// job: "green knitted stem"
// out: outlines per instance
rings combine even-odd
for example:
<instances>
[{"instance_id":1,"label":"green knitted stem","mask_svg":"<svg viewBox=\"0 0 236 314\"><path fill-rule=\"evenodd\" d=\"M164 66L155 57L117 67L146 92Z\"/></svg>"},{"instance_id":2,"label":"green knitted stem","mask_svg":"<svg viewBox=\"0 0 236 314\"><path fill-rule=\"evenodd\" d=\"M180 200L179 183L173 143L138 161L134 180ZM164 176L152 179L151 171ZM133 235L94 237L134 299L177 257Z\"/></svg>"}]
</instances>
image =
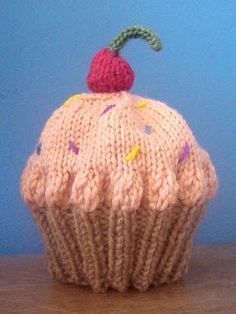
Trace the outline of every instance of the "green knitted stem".
<instances>
[{"instance_id":1,"label":"green knitted stem","mask_svg":"<svg viewBox=\"0 0 236 314\"><path fill-rule=\"evenodd\" d=\"M117 35L118 36L114 38L109 45L109 49L115 51L119 51L125 44L129 39L134 38L140 38L145 40L149 43L150 47L156 51L157 51L161 50L162 46L159 38L153 31L142 26L131 26L129 27L128 27Z\"/></svg>"}]
</instances>

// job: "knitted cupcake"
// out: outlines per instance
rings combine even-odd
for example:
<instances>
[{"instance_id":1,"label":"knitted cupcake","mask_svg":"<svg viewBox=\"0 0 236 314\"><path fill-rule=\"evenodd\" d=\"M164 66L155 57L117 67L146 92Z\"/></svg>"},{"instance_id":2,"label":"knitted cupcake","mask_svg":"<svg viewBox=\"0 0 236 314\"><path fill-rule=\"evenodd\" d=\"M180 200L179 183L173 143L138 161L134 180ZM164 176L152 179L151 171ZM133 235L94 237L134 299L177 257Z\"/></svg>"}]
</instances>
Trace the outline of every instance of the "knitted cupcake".
<instances>
[{"instance_id":1,"label":"knitted cupcake","mask_svg":"<svg viewBox=\"0 0 236 314\"><path fill-rule=\"evenodd\" d=\"M116 37L107 48L102 49L93 58L87 79L89 89L93 92L79 94L70 98L52 114L41 134L37 148L28 160L21 178L21 193L41 231L46 249L50 272L57 280L78 285L89 285L97 292L105 291L110 287L123 292L131 285L139 290L145 290L149 287L174 282L187 272L192 242L193 233L204 211L207 201L214 195L217 185L216 175L208 154L200 147L182 116L165 104L159 101L135 95L129 92L134 80L134 72L124 58L119 55L119 51L129 38L144 38L156 52L161 49L161 43L156 34L145 28L136 26L127 28Z\"/></svg>"}]
</instances>

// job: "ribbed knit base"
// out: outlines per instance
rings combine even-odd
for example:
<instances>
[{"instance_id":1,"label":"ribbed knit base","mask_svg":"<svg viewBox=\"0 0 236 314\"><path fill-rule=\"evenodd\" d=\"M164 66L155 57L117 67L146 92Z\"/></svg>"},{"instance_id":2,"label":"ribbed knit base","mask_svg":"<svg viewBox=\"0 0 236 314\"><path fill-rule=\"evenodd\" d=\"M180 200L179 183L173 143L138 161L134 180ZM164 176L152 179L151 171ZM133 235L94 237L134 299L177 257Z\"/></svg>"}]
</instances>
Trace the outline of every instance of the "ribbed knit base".
<instances>
[{"instance_id":1,"label":"ribbed knit base","mask_svg":"<svg viewBox=\"0 0 236 314\"><path fill-rule=\"evenodd\" d=\"M85 212L78 209L32 209L32 213L41 231L46 249L50 271L54 278L64 282L80 285L89 285L97 292L104 292L110 287L123 292L132 286L142 291L146 290L150 286L173 282L177 280L187 272L193 233L203 213L203 208L184 208L176 207L163 211L152 211L141 208L139 210L130 212L107 209L97 209L92 212Z\"/></svg>"}]
</instances>

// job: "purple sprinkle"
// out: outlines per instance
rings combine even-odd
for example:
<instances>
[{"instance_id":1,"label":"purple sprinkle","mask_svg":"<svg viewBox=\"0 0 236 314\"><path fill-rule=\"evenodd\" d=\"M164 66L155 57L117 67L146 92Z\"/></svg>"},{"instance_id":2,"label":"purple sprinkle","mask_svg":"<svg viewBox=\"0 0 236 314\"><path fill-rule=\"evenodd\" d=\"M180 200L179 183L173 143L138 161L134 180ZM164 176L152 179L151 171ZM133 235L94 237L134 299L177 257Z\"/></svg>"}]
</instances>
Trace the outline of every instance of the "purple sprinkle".
<instances>
[{"instance_id":1,"label":"purple sprinkle","mask_svg":"<svg viewBox=\"0 0 236 314\"><path fill-rule=\"evenodd\" d=\"M39 142L36 147L37 156L38 155L40 155L41 151L42 144L40 143L42 142Z\"/></svg>"},{"instance_id":2,"label":"purple sprinkle","mask_svg":"<svg viewBox=\"0 0 236 314\"><path fill-rule=\"evenodd\" d=\"M147 125L145 125L145 132L146 134L150 134L151 132L151 126Z\"/></svg>"},{"instance_id":3,"label":"purple sprinkle","mask_svg":"<svg viewBox=\"0 0 236 314\"><path fill-rule=\"evenodd\" d=\"M69 149L73 151L76 155L79 153L79 148L74 142L70 141L69 141Z\"/></svg>"},{"instance_id":4,"label":"purple sprinkle","mask_svg":"<svg viewBox=\"0 0 236 314\"><path fill-rule=\"evenodd\" d=\"M104 109L100 115L101 116L103 115L108 111L110 110L117 105L114 104L110 104L112 105L107 105L105 109Z\"/></svg>"},{"instance_id":5,"label":"purple sprinkle","mask_svg":"<svg viewBox=\"0 0 236 314\"><path fill-rule=\"evenodd\" d=\"M190 152L190 148L188 143L185 143L183 150L179 157L178 162L180 162L184 160L189 153Z\"/></svg>"}]
</instances>

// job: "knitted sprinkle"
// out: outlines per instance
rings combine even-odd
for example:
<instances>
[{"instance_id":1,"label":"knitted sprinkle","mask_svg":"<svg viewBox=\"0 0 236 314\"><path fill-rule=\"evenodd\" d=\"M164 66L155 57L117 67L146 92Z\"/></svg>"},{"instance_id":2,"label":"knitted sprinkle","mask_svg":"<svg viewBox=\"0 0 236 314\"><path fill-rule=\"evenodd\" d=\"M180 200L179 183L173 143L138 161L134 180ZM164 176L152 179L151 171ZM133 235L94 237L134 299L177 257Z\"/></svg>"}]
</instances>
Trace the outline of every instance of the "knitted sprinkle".
<instances>
[{"instance_id":1,"label":"knitted sprinkle","mask_svg":"<svg viewBox=\"0 0 236 314\"><path fill-rule=\"evenodd\" d=\"M113 104L110 104L112 105L107 105L105 109L104 109L100 115L102 116L103 115L108 111L115 107L117 105Z\"/></svg>"},{"instance_id":2,"label":"knitted sprinkle","mask_svg":"<svg viewBox=\"0 0 236 314\"><path fill-rule=\"evenodd\" d=\"M36 149L37 155L40 155L41 151L42 144L41 143L41 142L37 144Z\"/></svg>"},{"instance_id":3,"label":"knitted sprinkle","mask_svg":"<svg viewBox=\"0 0 236 314\"><path fill-rule=\"evenodd\" d=\"M69 141L69 149L75 153L77 155L79 152L79 148L74 142L70 141Z\"/></svg>"},{"instance_id":4,"label":"knitted sprinkle","mask_svg":"<svg viewBox=\"0 0 236 314\"><path fill-rule=\"evenodd\" d=\"M151 126L147 125L145 125L145 132L146 134L150 134L151 132Z\"/></svg>"},{"instance_id":5,"label":"knitted sprinkle","mask_svg":"<svg viewBox=\"0 0 236 314\"><path fill-rule=\"evenodd\" d=\"M67 106L71 101L80 97L81 97L81 94L78 94L74 95L67 99L62 106L63 107Z\"/></svg>"},{"instance_id":6,"label":"knitted sprinkle","mask_svg":"<svg viewBox=\"0 0 236 314\"><path fill-rule=\"evenodd\" d=\"M182 152L179 157L178 160L178 162L182 162L186 157L189 153L190 152L190 148L188 143L185 143L184 147L183 148Z\"/></svg>"},{"instance_id":7,"label":"knitted sprinkle","mask_svg":"<svg viewBox=\"0 0 236 314\"><path fill-rule=\"evenodd\" d=\"M131 153L129 153L125 156L125 160L128 161L135 158L137 154L141 147L142 146L138 145L134 147L133 148L130 152Z\"/></svg>"},{"instance_id":8,"label":"knitted sprinkle","mask_svg":"<svg viewBox=\"0 0 236 314\"><path fill-rule=\"evenodd\" d=\"M145 99L141 100L137 105L137 108L141 108L145 106L149 103L149 101Z\"/></svg>"}]
</instances>

